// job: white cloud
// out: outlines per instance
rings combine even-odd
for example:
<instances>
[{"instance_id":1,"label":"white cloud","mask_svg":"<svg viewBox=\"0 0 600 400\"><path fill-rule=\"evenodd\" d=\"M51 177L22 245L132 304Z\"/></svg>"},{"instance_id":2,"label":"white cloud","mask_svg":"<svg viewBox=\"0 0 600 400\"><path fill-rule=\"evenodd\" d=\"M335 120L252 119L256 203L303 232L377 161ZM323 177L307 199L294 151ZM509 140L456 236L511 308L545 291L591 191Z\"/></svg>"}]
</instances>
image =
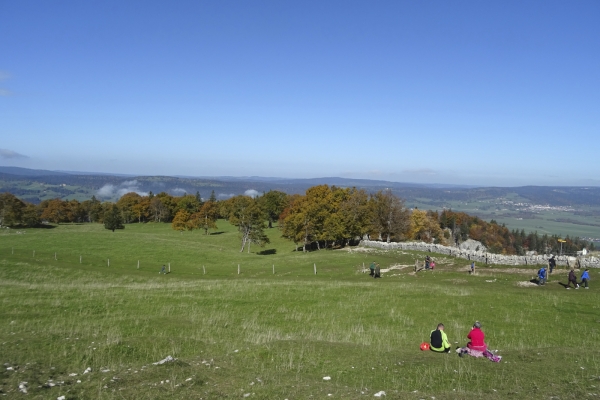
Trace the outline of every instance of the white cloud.
<instances>
[{"instance_id":1,"label":"white cloud","mask_svg":"<svg viewBox=\"0 0 600 400\"><path fill-rule=\"evenodd\" d=\"M23 159L30 158L27 156L8 149L0 149L0 158L5 159ZM0 91L1 93L1 88Z\"/></svg>"},{"instance_id":2,"label":"white cloud","mask_svg":"<svg viewBox=\"0 0 600 400\"><path fill-rule=\"evenodd\" d=\"M135 180L130 181L124 181L117 187L111 184L106 184L96 192L98 196L104 198L111 198L115 196L119 198L128 193L133 192L137 193L141 196L147 196L148 192L141 191L139 187L139 183Z\"/></svg>"},{"instance_id":3,"label":"white cloud","mask_svg":"<svg viewBox=\"0 0 600 400\"><path fill-rule=\"evenodd\" d=\"M254 198L260 195L261 194L257 191L253 189L249 189L244 192L244 195Z\"/></svg>"},{"instance_id":4,"label":"white cloud","mask_svg":"<svg viewBox=\"0 0 600 400\"><path fill-rule=\"evenodd\" d=\"M115 192L115 186L111 184L106 184L96 192L99 197L109 198L107 197L113 197L113 196Z\"/></svg>"},{"instance_id":5,"label":"white cloud","mask_svg":"<svg viewBox=\"0 0 600 400\"><path fill-rule=\"evenodd\" d=\"M219 193L217 196L218 199L228 199L235 196L235 194L229 194Z\"/></svg>"},{"instance_id":6,"label":"white cloud","mask_svg":"<svg viewBox=\"0 0 600 400\"><path fill-rule=\"evenodd\" d=\"M188 192L184 189L180 188L174 188L169 191L175 195L177 195L181 196L186 194Z\"/></svg>"}]
</instances>

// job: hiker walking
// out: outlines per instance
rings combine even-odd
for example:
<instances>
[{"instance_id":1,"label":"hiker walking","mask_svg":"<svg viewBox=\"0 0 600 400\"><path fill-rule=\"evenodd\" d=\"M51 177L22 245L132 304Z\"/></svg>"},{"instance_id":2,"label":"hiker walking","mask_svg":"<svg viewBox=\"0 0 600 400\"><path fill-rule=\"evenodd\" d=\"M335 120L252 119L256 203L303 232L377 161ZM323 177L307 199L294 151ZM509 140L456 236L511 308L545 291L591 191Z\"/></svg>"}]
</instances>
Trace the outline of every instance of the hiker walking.
<instances>
[{"instance_id":1,"label":"hiker walking","mask_svg":"<svg viewBox=\"0 0 600 400\"><path fill-rule=\"evenodd\" d=\"M586 268L582 273L581 277L581 281L580 285L585 287L585 289L589 289L588 284L589 278L590 280L589 275L588 268Z\"/></svg>"},{"instance_id":2,"label":"hiker walking","mask_svg":"<svg viewBox=\"0 0 600 400\"><path fill-rule=\"evenodd\" d=\"M547 268L543 267L538 271L538 285L544 285L546 282L547 275L546 274L546 269Z\"/></svg>"},{"instance_id":3,"label":"hiker walking","mask_svg":"<svg viewBox=\"0 0 600 400\"><path fill-rule=\"evenodd\" d=\"M165 265L163 265L160 272L158 273L161 274L166 274L166 269Z\"/></svg>"},{"instance_id":4,"label":"hiker walking","mask_svg":"<svg viewBox=\"0 0 600 400\"><path fill-rule=\"evenodd\" d=\"M566 287L567 290L570 289L571 284L573 284L573 286L575 289L579 289L579 284L577 284L577 281L574 269L571 269L568 276L568 283Z\"/></svg>"},{"instance_id":5,"label":"hiker walking","mask_svg":"<svg viewBox=\"0 0 600 400\"><path fill-rule=\"evenodd\" d=\"M549 273L552 273L554 268L556 267L556 260L554 255L553 254L549 260L548 259L549 267Z\"/></svg>"},{"instance_id":6,"label":"hiker walking","mask_svg":"<svg viewBox=\"0 0 600 400\"><path fill-rule=\"evenodd\" d=\"M370 264L369 269L370 267L370 276L374 276L375 265L376 265L375 261L374 261Z\"/></svg>"}]
</instances>

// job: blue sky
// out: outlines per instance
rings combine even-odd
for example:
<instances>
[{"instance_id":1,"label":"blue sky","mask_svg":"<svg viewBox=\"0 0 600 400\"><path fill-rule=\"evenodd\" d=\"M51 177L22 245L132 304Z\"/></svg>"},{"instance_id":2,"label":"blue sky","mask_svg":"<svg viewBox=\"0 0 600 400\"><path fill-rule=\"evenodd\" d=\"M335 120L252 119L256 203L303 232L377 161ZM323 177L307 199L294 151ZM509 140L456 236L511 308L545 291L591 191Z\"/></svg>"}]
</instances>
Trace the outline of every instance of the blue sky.
<instances>
[{"instance_id":1,"label":"blue sky","mask_svg":"<svg viewBox=\"0 0 600 400\"><path fill-rule=\"evenodd\" d=\"M0 164L43 169L109 172L147 175L323 177L335 176L411 182L487 185L599 185L600 73L600 1L452 1L210 1L53 1L49 2L0 0Z\"/></svg>"}]
</instances>

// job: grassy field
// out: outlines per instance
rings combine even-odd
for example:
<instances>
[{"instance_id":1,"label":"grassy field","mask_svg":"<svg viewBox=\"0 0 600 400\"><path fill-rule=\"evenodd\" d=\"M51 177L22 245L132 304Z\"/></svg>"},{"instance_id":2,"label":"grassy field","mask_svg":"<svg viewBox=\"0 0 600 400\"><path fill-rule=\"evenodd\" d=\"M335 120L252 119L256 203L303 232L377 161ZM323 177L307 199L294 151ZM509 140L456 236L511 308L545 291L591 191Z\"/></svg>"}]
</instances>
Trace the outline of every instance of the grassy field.
<instances>
[{"instance_id":1,"label":"grassy field","mask_svg":"<svg viewBox=\"0 0 600 400\"><path fill-rule=\"evenodd\" d=\"M387 399L417 399L592 398L600 396L600 339L599 292L595 286L600 274L593 270L590 290L566 290L557 283L566 281L566 270L558 270L545 287L526 286L537 268L481 267L473 277L465 272L468 261L436 256L436 271L414 273L411 266L426 255L416 252L349 250L294 252L294 245L281 239L276 229L269 231L273 244L241 253L235 229L220 220L217 234L206 236L198 232L177 233L164 224L135 224L113 233L98 225L62 225L51 229L3 230L0 234L0 363L0 394L13 398L46 399L146 399L150 398L197 399L238 398L270 399L373 398L375 393L385 390ZM419 351L419 345L438 322L444 322L451 343L465 345L465 337L474 321L481 320L488 344L504 357L502 363ZM384 268L395 266L376 281L360 271L374 259ZM158 275L161 265L171 264L171 274ZM178 360L160 365L152 365L170 355ZM18 391L23 381L29 394Z\"/></svg>"}]
</instances>

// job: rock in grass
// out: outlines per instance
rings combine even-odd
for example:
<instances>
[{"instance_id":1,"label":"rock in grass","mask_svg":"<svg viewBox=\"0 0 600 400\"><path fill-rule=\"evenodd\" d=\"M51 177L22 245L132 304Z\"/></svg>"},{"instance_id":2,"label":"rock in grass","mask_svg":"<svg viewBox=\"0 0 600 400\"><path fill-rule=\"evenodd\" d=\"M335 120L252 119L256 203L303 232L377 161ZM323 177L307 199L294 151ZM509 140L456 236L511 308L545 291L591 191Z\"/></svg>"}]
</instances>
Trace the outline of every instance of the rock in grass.
<instances>
[{"instance_id":1,"label":"rock in grass","mask_svg":"<svg viewBox=\"0 0 600 400\"><path fill-rule=\"evenodd\" d=\"M157 362L153 363L153 365L161 365L168 362L172 362L176 360L176 359L169 355L165 358L164 359Z\"/></svg>"}]
</instances>

